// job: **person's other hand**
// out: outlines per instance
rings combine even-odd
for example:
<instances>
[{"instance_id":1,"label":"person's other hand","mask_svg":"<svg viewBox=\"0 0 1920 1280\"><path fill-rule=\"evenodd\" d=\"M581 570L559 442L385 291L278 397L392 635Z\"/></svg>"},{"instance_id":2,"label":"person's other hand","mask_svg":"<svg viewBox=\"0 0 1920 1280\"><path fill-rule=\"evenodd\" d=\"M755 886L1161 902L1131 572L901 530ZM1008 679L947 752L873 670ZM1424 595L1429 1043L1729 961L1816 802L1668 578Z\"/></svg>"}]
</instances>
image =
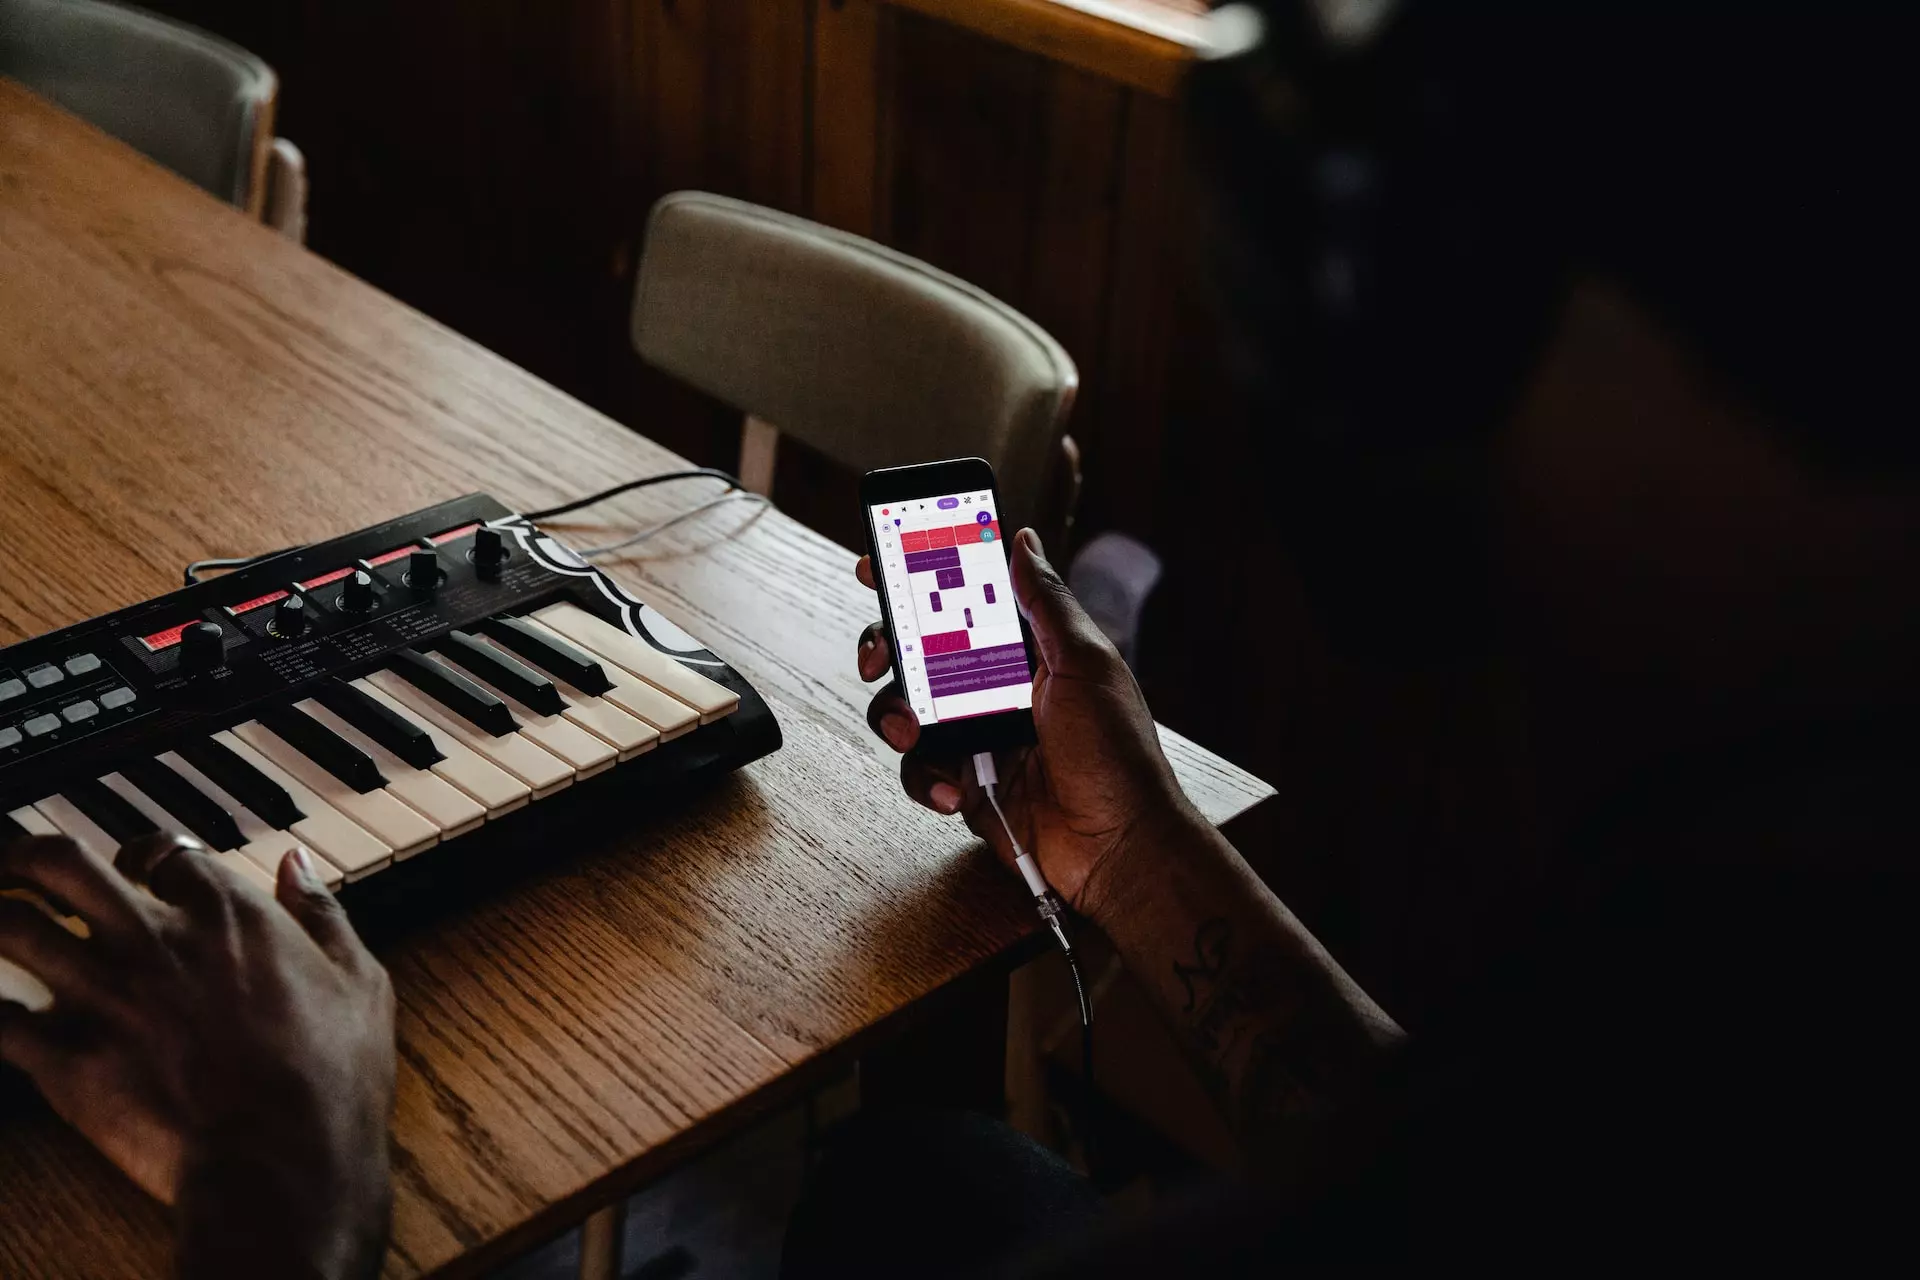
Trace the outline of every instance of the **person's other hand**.
<instances>
[{"instance_id":1,"label":"person's other hand","mask_svg":"<svg viewBox=\"0 0 1920 1280\"><path fill-rule=\"evenodd\" d=\"M81 939L25 900L0 899L0 953L43 979L55 1001L44 1014L0 1003L0 1057L29 1075L52 1107L151 1195L178 1208L183 1275L189 1259L278 1266L324 1275L349 1274L384 1245L389 1194L387 1130L394 1090L394 1000L386 972L365 948L299 848L289 852L279 869L275 898L244 882L192 841L156 836L129 843L111 867L57 837L26 839L0 850L0 876L79 916L89 935Z\"/></svg>"},{"instance_id":2,"label":"person's other hand","mask_svg":"<svg viewBox=\"0 0 1920 1280\"><path fill-rule=\"evenodd\" d=\"M996 755L999 800L1022 844L1036 858L1049 883L1083 914L1099 918L1098 894L1088 889L1095 872L1113 853L1140 839L1153 839L1168 826L1197 820L1165 759L1148 709L1129 668L1046 559L1038 537L1031 529L1022 529L1009 547L1015 599L1032 627L1039 659L1032 700L1039 746ZM968 757L932 758L920 749L920 725L896 683L891 681L871 702L867 717L875 732L904 755L901 780L910 797L942 814L963 813L970 827L1011 864L1012 850L972 772ZM870 682L889 673L892 659L885 628L876 622L863 633L858 650L859 673ZM861 557L856 571L861 583L874 587L870 557Z\"/></svg>"}]
</instances>

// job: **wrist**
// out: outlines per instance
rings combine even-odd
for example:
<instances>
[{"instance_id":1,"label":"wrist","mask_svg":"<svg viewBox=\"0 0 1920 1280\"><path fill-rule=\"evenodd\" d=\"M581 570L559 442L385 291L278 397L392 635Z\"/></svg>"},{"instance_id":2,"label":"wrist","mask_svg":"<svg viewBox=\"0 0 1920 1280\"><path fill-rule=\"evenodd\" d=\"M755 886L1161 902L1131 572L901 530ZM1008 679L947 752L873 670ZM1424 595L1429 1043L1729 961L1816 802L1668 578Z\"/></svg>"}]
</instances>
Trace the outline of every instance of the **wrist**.
<instances>
[{"instance_id":1,"label":"wrist","mask_svg":"<svg viewBox=\"0 0 1920 1280\"><path fill-rule=\"evenodd\" d=\"M391 1214L390 1171L383 1137L376 1149L329 1156L325 1153L225 1149L195 1157L185 1169L177 1205L176 1271L182 1275L269 1275L335 1280L356 1280L377 1275L384 1255Z\"/></svg>"},{"instance_id":2,"label":"wrist","mask_svg":"<svg viewBox=\"0 0 1920 1280\"><path fill-rule=\"evenodd\" d=\"M1089 867L1071 904L1078 913L1109 933L1140 894L1153 892L1151 882L1161 869L1185 856L1187 852L1218 837L1212 826L1179 794L1165 802L1153 805L1137 816Z\"/></svg>"}]
</instances>

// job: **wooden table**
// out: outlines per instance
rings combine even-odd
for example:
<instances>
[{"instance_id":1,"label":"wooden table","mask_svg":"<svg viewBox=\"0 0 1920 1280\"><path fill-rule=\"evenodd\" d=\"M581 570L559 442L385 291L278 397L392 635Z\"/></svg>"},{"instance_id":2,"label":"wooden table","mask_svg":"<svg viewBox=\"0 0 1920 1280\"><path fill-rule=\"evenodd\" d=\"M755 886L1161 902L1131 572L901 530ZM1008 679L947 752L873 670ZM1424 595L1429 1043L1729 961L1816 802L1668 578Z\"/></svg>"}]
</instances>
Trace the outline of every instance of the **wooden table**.
<instances>
[{"instance_id":1,"label":"wooden table","mask_svg":"<svg viewBox=\"0 0 1920 1280\"><path fill-rule=\"evenodd\" d=\"M721 510L617 568L639 594L733 661L767 697L786 730L786 748L719 788L473 910L413 935L386 955L399 996L399 1093L393 1132L397 1199L388 1275L475 1275L568 1226L843 1065L921 1003L971 972L1011 962L1034 929L1030 904L960 825L922 812L898 795L893 762L867 732L851 644L875 605L851 578L852 554L780 515ZM475 489L526 509L683 464L681 460L273 234L9 83L0 80L0 641L13 641L178 587L185 561L321 539ZM167 1218L45 1112L33 1111L0 1133L0 1275L164 1274ZM1226 820L1269 794L1264 784L1170 733L1164 738L1184 785L1211 819ZM703 494L654 488L597 513L613 529L682 509Z\"/></svg>"}]
</instances>

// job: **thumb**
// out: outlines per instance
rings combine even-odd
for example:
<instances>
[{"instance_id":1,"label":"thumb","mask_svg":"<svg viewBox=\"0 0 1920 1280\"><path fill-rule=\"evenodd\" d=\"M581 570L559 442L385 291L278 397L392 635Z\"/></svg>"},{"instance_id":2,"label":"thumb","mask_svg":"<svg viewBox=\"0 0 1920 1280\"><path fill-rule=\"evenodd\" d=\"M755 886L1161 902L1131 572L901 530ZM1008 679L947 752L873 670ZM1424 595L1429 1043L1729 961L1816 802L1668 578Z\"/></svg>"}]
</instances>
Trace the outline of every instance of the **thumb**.
<instances>
[{"instance_id":1,"label":"thumb","mask_svg":"<svg viewBox=\"0 0 1920 1280\"><path fill-rule=\"evenodd\" d=\"M296 844L282 859L276 879L275 896L322 950L337 963L346 966L356 962L363 948L337 899L327 889L311 865L312 854L302 846Z\"/></svg>"},{"instance_id":2,"label":"thumb","mask_svg":"<svg viewBox=\"0 0 1920 1280\"><path fill-rule=\"evenodd\" d=\"M1021 611L1028 619L1048 670L1058 672L1071 668L1077 661L1109 647L1107 641L1045 555L1039 536L1030 528L1024 528L1015 536L1011 564L1014 592Z\"/></svg>"}]
</instances>

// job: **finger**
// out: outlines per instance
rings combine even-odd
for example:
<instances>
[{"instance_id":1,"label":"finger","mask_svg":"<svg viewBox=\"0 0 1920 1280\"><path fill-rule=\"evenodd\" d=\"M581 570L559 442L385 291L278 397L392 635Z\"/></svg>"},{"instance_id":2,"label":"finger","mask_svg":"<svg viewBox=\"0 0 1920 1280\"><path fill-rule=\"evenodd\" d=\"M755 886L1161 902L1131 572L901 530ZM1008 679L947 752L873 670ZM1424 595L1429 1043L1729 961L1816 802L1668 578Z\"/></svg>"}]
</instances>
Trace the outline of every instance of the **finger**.
<instances>
[{"instance_id":1,"label":"finger","mask_svg":"<svg viewBox=\"0 0 1920 1280\"><path fill-rule=\"evenodd\" d=\"M121 940L144 928L144 915L133 886L110 867L63 837L35 837L17 840L0 851L0 875L26 885L50 902L57 902L85 919L95 936Z\"/></svg>"},{"instance_id":2,"label":"finger","mask_svg":"<svg viewBox=\"0 0 1920 1280\"><path fill-rule=\"evenodd\" d=\"M46 1016L32 1012L20 1005L0 1002L0 1061L13 1065L38 1083L67 1076L71 1059L70 1051L59 1036L55 1035Z\"/></svg>"},{"instance_id":3,"label":"finger","mask_svg":"<svg viewBox=\"0 0 1920 1280\"><path fill-rule=\"evenodd\" d=\"M295 845L281 860L276 880L276 897L326 955L345 969L373 962L335 896L329 892L314 869L311 855L302 845Z\"/></svg>"},{"instance_id":4,"label":"finger","mask_svg":"<svg viewBox=\"0 0 1920 1280\"><path fill-rule=\"evenodd\" d=\"M891 651L883 622L876 622L869 625L863 632L857 648L858 670L863 680L869 682L879 679L891 669Z\"/></svg>"},{"instance_id":5,"label":"finger","mask_svg":"<svg viewBox=\"0 0 1920 1280\"><path fill-rule=\"evenodd\" d=\"M232 873L215 862L202 843L189 836L157 832L128 842L121 847L114 864L129 880L146 885L156 897L196 918L205 919L224 913L238 884Z\"/></svg>"},{"instance_id":6,"label":"finger","mask_svg":"<svg viewBox=\"0 0 1920 1280\"><path fill-rule=\"evenodd\" d=\"M870 701L867 717L870 728L897 751L904 753L911 751L918 743L920 735L919 723L901 693L897 682L891 682Z\"/></svg>"},{"instance_id":7,"label":"finger","mask_svg":"<svg viewBox=\"0 0 1920 1280\"><path fill-rule=\"evenodd\" d=\"M1038 535L1031 528L1024 528L1015 537L1011 568L1016 599L1022 613L1029 619L1042 657L1050 671L1066 673L1093 656L1111 653L1111 643L1091 619L1046 557Z\"/></svg>"},{"instance_id":8,"label":"finger","mask_svg":"<svg viewBox=\"0 0 1920 1280\"><path fill-rule=\"evenodd\" d=\"M873 574L871 556L862 555L858 560L855 569L857 579L865 586L870 589L878 589Z\"/></svg>"},{"instance_id":9,"label":"finger","mask_svg":"<svg viewBox=\"0 0 1920 1280\"><path fill-rule=\"evenodd\" d=\"M922 805L939 813L949 815L960 812L965 804L963 765L959 761L930 758L920 753L913 753L903 757L901 769L902 786L909 796Z\"/></svg>"},{"instance_id":10,"label":"finger","mask_svg":"<svg viewBox=\"0 0 1920 1280\"><path fill-rule=\"evenodd\" d=\"M96 1006L111 990L110 980L98 948L91 948L34 906L15 900L0 900L0 959L8 960L43 985L56 1003Z\"/></svg>"}]
</instances>

